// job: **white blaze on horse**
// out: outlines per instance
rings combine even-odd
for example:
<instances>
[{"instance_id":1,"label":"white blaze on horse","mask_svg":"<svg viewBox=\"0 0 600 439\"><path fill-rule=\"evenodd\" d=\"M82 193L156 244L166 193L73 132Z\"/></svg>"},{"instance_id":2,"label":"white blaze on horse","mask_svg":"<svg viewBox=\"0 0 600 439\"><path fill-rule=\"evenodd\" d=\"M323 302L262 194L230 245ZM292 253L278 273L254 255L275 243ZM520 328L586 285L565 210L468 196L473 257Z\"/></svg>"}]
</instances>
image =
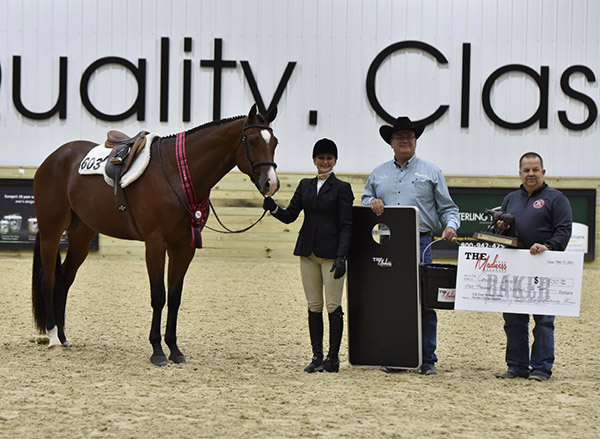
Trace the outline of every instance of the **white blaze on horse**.
<instances>
[{"instance_id":1,"label":"white blaze on horse","mask_svg":"<svg viewBox=\"0 0 600 439\"><path fill-rule=\"evenodd\" d=\"M168 361L162 347L161 334L161 312L168 305L166 329L164 340L170 350L169 359L176 363L186 363L185 357L178 347L176 334L177 318L185 275L196 249L202 246L201 231L208 217L208 202L211 188L226 174L236 166L249 177L263 196L272 196L279 188L274 153L278 142L269 125L276 118L276 108L263 116L258 113L254 104L248 115L212 122L172 136L164 137L154 136L144 145L146 137L141 134L131 139L112 138L116 150L107 157L97 159L91 166L112 167L114 187L109 186L102 175L84 175L81 168L90 166L90 160L83 161L97 144L86 141L74 141L62 145L41 164L34 178L34 195L38 226L33 265L32 299L34 319L39 332L48 332L50 339L49 348L68 346L64 330L67 294L79 268L86 258L92 238L99 233L117 238L144 241L147 271L149 276L153 314L149 339L153 349L151 360L154 365L166 365ZM123 176L121 165L131 163L127 153L134 154L134 149L147 148L148 160L142 173L124 186L119 185ZM60 258L60 238L66 230L68 246L64 262ZM169 257L166 290L164 280L167 253Z\"/></svg>"}]
</instances>

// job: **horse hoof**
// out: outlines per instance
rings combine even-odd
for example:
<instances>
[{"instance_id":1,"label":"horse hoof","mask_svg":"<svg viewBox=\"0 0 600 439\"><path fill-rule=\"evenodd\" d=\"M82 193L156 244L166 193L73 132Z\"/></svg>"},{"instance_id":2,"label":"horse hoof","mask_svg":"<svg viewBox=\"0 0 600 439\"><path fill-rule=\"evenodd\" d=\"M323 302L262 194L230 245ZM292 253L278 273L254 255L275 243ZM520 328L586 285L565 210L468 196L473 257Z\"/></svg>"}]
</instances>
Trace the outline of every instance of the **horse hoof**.
<instances>
[{"instance_id":1,"label":"horse hoof","mask_svg":"<svg viewBox=\"0 0 600 439\"><path fill-rule=\"evenodd\" d=\"M166 356L162 355L152 355L150 359L153 365L162 367L163 366L167 366L168 364L168 362Z\"/></svg>"},{"instance_id":2,"label":"horse hoof","mask_svg":"<svg viewBox=\"0 0 600 439\"><path fill-rule=\"evenodd\" d=\"M169 359L176 364L187 364L186 358L185 357L182 353L181 355L171 355L170 354Z\"/></svg>"}]
</instances>

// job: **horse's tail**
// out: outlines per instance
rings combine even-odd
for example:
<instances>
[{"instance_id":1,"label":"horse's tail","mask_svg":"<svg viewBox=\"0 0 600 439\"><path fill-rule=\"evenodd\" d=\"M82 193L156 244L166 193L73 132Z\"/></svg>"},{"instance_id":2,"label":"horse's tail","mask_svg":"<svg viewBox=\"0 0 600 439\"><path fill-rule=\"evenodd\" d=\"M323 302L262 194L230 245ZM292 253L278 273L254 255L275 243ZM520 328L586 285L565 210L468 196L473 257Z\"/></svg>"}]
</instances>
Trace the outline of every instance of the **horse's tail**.
<instances>
[{"instance_id":1,"label":"horse's tail","mask_svg":"<svg viewBox=\"0 0 600 439\"><path fill-rule=\"evenodd\" d=\"M43 333L47 331L46 324L47 320L46 313L46 305L44 295L44 272L41 260L40 243L39 231L36 235L36 239L34 247L33 258L32 283L32 307L34 322L39 332ZM55 282L60 282L60 272L61 262L60 251L58 251L55 272Z\"/></svg>"}]
</instances>

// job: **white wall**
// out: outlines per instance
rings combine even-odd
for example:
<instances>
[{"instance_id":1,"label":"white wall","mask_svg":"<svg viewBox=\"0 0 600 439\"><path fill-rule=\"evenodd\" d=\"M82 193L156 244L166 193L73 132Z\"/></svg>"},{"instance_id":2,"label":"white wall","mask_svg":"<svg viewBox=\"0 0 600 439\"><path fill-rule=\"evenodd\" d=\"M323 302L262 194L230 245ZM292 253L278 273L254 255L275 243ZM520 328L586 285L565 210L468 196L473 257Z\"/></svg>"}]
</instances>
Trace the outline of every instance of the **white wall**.
<instances>
[{"instance_id":1,"label":"white wall","mask_svg":"<svg viewBox=\"0 0 600 439\"><path fill-rule=\"evenodd\" d=\"M394 53L383 62L376 78L376 93L385 111L421 120L442 104L450 109L425 131L418 143L417 154L440 165L445 174L515 175L520 154L533 149L544 156L548 176L600 176L600 116L584 131L567 130L559 121L557 112L564 109L572 122L581 123L589 116L586 106L562 92L559 78L568 67L581 64L600 76L600 2L593 0L252 0L84 0L0 0L0 166L38 166L55 147L74 138L102 141L108 129L120 129L134 135L140 128L167 135L213 120L213 69L200 67L200 61L214 58L214 38L223 39L223 59L238 61L235 68L222 70L221 118L245 114L254 101L239 61L248 60L267 106L289 61L297 64L279 104L279 115L272 126L281 143L276 156L280 171L312 171L310 152L315 141L322 137L334 138L341 152L336 171L369 173L376 164L391 158L391 149L379 138L378 127L384 123L368 102L365 84L369 67L381 50L400 41L417 40L437 48L448 60L447 65L438 65L432 56L415 49ZM481 96L485 81L496 69L509 64L523 64L540 73L541 65L549 68L548 129L540 129L538 124L517 131L499 127L484 113ZM96 59L109 56L123 57L137 65L138 57L147 59L145 122L140 122L133 116L122 122L104 122L94 117L82 104L79 91L82 74ZM497 79L490 98L494 109L501 118L513 122L527 120L538 108L539 92L533 81L523 74L511 73ZM101 112L117 114L129 108L137 96L137 85L130 73L114 64L98 70L89 84L90 99ZM37 121L20 115L12 100L14 56L22 57L22 101L29 110L42 113L53 107L58 97L59 57L68 57L68 118ZM159 120L161 37L170 38L169 121ZM470 115L468 128L461 128L461 90L463 42L471 45ZM192 60L192 123L182 123L182 72L184 59ZM581 73L571 76L570 86L600 105L599 81L589 82ZM318 124L312 127L308 122L309 110L318 110ZM193 38L192 52L183 53L183 37Z\"/></svg>"}]
</instances>

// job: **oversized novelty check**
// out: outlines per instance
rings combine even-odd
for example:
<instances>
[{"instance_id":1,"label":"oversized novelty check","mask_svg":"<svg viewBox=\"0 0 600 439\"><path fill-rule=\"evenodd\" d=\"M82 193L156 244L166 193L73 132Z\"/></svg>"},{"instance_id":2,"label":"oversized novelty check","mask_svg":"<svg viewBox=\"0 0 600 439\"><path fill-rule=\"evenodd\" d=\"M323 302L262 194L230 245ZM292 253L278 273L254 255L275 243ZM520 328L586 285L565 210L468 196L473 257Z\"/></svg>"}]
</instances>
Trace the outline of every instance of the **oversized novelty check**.
<instances>
[{"instance_id":1,"label":"oversized novelty check","mask_svg":"<svg viewBox=\"0 0 600 439\"><path fill-rule=\"evenodd\" d=\"M518 313L549 315L579 316L583 268L583 252L562 252L548 251L535 255L530 255L529 250L459 247L459 253L455 299L455 310L464 310Z\"/></svg>"}]
</instances>

